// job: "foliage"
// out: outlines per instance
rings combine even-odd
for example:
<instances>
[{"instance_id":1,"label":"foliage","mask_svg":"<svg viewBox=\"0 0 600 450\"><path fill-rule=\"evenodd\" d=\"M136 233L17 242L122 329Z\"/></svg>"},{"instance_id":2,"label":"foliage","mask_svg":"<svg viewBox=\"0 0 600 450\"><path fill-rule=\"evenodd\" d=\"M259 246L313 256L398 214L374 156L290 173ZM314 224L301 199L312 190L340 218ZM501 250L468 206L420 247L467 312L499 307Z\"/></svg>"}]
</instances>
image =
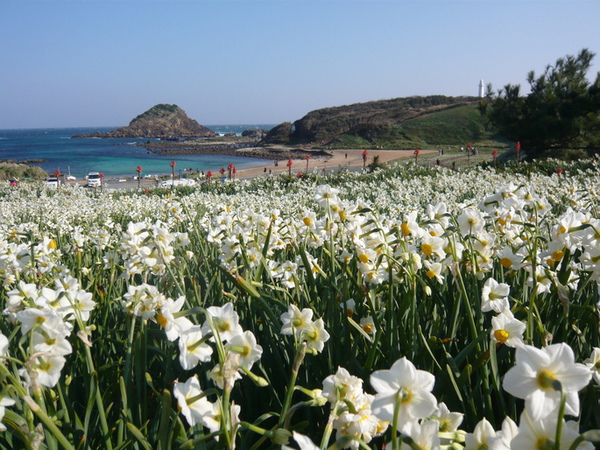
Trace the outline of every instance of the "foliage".
<instances>
[{"instance_id":1,"label":"foliage","mask_svg":"<svg viewBox=\"0 0 600 450\"><path fill-rule=\"evenodd\" d=\"M373 381L391 367L417 367L421 378L436 379L427 394L465 416L460 430L439 434L458 447L485 416L497 431L507 415L517 422L524 403L503 389L502 379L515 365L515 349L495 339L494 319L508 312L486 311L483 293L492 278L510 286L510 314L527 328L523 340L540 349L559 342L567 343L580 363L599 345L599 270L593 255L599 240L591 230L598 225L600 176L596 162L572 163L548 160L540 164L506 166L502 172L480 169L459 173L409 164L358 173L344 171L330 176L277 177L225 184L205 184L196 189L96 192L83 189L1 188L3 219L0 225L0 301L5 312L1 320L0 416L8 430L0 433L0 446L7 448L191 448L277 448L295 432L303 432L324 449L334 442L339 448L354 444L379 449L398 435L407 440L409 431L381 423L375 439L350 434L341 417L355 414L367 423L373 415L357 408L360 399L326 400L325 381L342 367L359 380L365 393L379 394ZM234 307L241 328L254 336L263 353L252 367L243 367L239 360L255 350L219 338L234 326L211 319L210 307ZM312 311L310 322L321 320L329 337L321 349L307 349L308 333L281 333L292 306ZM55 385L39 384L48 368L37 363L60 337L72 347ZM579 393L581 413L578 425L581 432L600 427L597 381L592 381ZM180 355L200 347L212 347L212 354L191 368ZM195 378L202 390L182 399L178 395L183 384ZM45 326L60 313L67 326L62 337ZM202 339L187 341L187 322L203 330ZM351 390L350 384L339 383L329 392L330 398ZM212 370L216 368L232 383L219 387ZM216 408L191 414L187 409L199 404ZM504 259L509 249L515 256L511 266ZM48 347L35 351L41 340Z\"/></svg>"},{"instance_id":2,"label":"foliage","mask_svg":"<svg viewBox=\"0 0 600 450\"><path fill-rule=\"evenodd\" d=\"M0 180L6 180L10 178L16 178L21 180L25 178L39 179L47 177L46 171L37 166L33 166L22 164L0 164Z\"/></svg>"},{"instance_id":3,"label":"foliage","mask_svg":"<svg viewBox=\"0 0 600 450\"><path fill-rule=\"evenodd\" d=\"M594 149L600 145L600 72L592 85L586 78L586 74L590 67L594 54L583 48L577 56L568 56L558 59L554 66L548 66L543 74L537 78L533 70L527 75L531 93L522 97L519 85L507 85L494 96L489 87L487 99L480 103L480 112L507 138L521 143L524 151L532 158L540 156L553 149L578 148Z\"/></svg>"}]
</instances>

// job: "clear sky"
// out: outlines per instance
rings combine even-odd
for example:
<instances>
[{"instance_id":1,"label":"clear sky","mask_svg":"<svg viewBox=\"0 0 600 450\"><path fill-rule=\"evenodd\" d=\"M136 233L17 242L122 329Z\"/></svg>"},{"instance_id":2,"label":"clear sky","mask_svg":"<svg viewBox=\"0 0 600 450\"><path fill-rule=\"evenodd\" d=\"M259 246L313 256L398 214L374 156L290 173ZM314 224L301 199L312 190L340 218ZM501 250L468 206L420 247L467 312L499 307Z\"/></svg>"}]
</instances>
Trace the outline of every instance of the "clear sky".
<instances>
[{"instance_id":1,"label":"clear sky","mask_svg":"<svg viewBox=\"0 0 600 450\"><path fill-rule=\"evenodd\" d=\"M597 54L588 78L593 80L600 69L600 1L596 0L387 0L164 0L0 0L0 129L15 128L122 126L157 103L177 104L202 124L270 124L296 120L314 109L366 101L418 95L477 95L480 78L497 89L509 83L527 87L526 76L531 69L538 74L560 57L577 54L584 47Z\"/></svg>"}]
</instances>

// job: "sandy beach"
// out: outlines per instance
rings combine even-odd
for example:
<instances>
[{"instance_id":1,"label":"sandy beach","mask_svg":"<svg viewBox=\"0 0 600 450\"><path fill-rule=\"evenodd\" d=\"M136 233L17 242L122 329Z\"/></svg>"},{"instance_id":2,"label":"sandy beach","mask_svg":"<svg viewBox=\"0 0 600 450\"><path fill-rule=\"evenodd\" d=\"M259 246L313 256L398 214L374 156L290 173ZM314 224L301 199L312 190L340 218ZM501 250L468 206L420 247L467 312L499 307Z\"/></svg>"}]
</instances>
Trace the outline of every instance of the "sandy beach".
<instances>
[{"instance_id":1,"label":"sandy beach","mask_svg":"<svg viewBox=\"0 0 600 450\"><path fill-rule=\"evenodd\" d=\"M347 150L327 150L332 156L324 156L320 155L308 158L308 172L315 171L329 173L341 170L354 170L363 168L363 150L357 149ZM274 160L264 159L264 165L252 168L237 170L236 179L247 179L262 176L277 176L289 173L286 160L279 160L276 167ZM367 150L367 166L371 163L374 157L378 155L380 163L386 163L400 159L414 156L414 150ZM127 178L125 182L114 179L105 179L104 187L108 189L129 189L138 187L138 181ZM292 159L291 173L294 175L307 171L307 159ZM141 179L139 185L142 188L156 187L156 181L153 177ZM213 179L218 180L220 176L218 172L213 175ZM421 150L422 155L436 151ZM85 181L79 180L71 183L85 184ZM243 156L242 151L239 156Z\"/></svg>"}]
</instances>

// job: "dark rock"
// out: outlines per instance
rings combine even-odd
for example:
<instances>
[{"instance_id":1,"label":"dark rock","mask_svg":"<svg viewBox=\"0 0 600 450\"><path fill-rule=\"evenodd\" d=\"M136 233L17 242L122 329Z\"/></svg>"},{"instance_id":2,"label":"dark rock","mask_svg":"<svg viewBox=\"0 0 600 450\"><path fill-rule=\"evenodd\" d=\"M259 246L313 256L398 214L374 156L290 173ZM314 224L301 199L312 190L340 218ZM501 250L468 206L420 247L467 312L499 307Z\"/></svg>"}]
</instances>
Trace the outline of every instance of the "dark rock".
<instances>
[{"instance_id":1,"label":"dark rock","mask_svg":"<svg viewBox=\"0 0 600 450\"><path fill-rule=\"evenodd\" d=\"M119 128L107 133L92 133L72 136L75 138L91 137L106 138L135 138L142 137L175 140L179 138L202 137L206 137L217 136L218 134L211 130L201 125L196 121L188 117L184 110L175 105L159 104L133 119L128 126Z\"/></svg>"},{"instance_id":2,"label":"dark rock","mask_svg":"<svg viewBox=\"0 0 600 450\"><path fill-rule=\"evenodd\" d=\"M266 136L260 144L289 144L292 133L293 127L291 122L285 122L276 126L269 131Z\"/></svg>"},{"instance_id":3,"label":"dark rock","mask_svg":"<svg viewBox=\"0 0 600 450\"><path fill-rule=\"evenodd\" d=\"M261 139L265 137L268 133L266 130L260 129L247 129L242 132L242 136L245 137L249 137Z\"/></svg>"}]
</instances>

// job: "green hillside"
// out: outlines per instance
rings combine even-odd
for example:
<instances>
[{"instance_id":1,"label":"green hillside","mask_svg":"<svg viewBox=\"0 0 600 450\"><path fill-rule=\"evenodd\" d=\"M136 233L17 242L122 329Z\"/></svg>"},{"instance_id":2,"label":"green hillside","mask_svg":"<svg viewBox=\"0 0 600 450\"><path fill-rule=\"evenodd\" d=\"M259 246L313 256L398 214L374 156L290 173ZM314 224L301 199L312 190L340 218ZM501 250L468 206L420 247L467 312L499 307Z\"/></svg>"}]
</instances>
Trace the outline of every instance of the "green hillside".
<instances>
[{"instance_id":1,"label":"green hillside","mask_svg":"<svg viewBox=\"0 0 600 450\"><path fill-rule=\"evenodd\" d=\"M486 128L485 120L478 110L479 98L473 97L450 97L438 96L397 98L321 109L310 112L302 118L293 122L285 122L272 129L264 140L263 144L311 145L318 147L341 148L377 148L390 149L431 148L437 146L464 146L469 142L495 141L494 131Z\"/></svg>"},{"instance_id":2,"label":"green hillside","mask_svg":"<svg viewBox=\"0 0 600 450\"><path fill-rule=\"evenodd\" d=\"M416 117L399 124L391 126L379 133L371 136L362 136L356 133L343 133L331 143L332 148L390 148L388 149L446 146L463 146L468 142L495 141L493 132L485 129L485 125L475 103L451 107Z\"/></svg>"}]
</instances>

